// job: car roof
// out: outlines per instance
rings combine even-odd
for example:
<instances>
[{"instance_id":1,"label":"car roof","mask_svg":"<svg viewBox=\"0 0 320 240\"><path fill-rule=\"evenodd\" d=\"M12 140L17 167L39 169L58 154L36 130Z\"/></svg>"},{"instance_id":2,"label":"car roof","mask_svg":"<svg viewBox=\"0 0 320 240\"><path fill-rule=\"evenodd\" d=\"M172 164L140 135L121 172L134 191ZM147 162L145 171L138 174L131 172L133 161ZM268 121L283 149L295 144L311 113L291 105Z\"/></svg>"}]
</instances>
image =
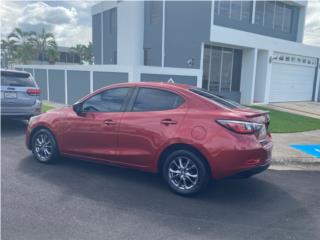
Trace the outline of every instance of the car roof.
<instances>
[{"instance_id":1,"label":"car roof","mask_svg":"<svg viewBox=\"0 0 320 240\"><path fill-rule=\"evenodd\" d=\"M29 72L25 71L18 70L8 69L0 69L1 72L16 73L22 73L31 75Z\"/></svg>"},{"instance_id":2,"label":"car roof","mask_svg":"<svg viewBox=\"0 0 320 240\"><path fill-rule=\"evenodd\" d=\"M162 82L136 82L132 83L121 83L113 85L115 86L122 86L135 87L133 86L140 87L150 87L163 88L175 90L184 90L192 88L192 86L191 85L183 84L172 83Z\"/></svg>"}]
</instances>

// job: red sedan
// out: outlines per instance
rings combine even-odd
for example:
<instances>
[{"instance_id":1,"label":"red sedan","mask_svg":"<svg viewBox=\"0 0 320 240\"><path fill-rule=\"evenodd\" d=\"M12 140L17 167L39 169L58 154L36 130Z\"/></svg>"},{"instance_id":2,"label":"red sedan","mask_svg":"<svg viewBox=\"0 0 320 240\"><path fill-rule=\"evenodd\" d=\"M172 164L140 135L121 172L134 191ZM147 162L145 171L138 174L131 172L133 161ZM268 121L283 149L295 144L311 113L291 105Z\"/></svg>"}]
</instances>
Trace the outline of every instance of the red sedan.
<instances>
[{"instance_id":1,"label":"red sedan","mask_svg":"<svg viewBox=\"0 0 320 240\"><path fill-rule=\"evenodd\" d=\"M58 160L60 155L83 159L120 166L134 168L155 173L159 172L172 190L181 195L191 195L197 193L205 188L210 179L220 179L232 176L248 177L267 169L270 163L272 146L271 137L268 131L269 118L268 113L245 107L217 96L205 90L185 85L166 83L123 83L109 86L98 90L82 99L73 105L51 111L31 118L27 129L26 140L27 147L33 152L35 158L42 163L50 163Z\"/></svg>"}]
</instances>

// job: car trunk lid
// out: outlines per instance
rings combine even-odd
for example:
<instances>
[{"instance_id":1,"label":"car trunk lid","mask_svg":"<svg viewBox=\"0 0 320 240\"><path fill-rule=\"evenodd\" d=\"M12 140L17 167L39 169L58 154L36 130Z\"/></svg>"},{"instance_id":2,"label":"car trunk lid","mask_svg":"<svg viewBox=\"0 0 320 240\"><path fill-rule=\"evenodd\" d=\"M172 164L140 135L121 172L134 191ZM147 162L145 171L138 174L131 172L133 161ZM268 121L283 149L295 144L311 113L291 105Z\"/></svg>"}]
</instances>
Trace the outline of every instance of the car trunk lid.
<instances>
[{"instance_id":1,"label":"car trunk lid","mask_svg":"<svg viewBox=\"0 0 320 240\"><path fill-rule=\"evenodd\" d=\"M30 74L21 72L1 71L1 84L0 88L1 90L1 106L5 108L10 107L26 107L34 105L36 101L39 97L39 90L36 84L32 78Z\"/></svg>"}]
</instances>

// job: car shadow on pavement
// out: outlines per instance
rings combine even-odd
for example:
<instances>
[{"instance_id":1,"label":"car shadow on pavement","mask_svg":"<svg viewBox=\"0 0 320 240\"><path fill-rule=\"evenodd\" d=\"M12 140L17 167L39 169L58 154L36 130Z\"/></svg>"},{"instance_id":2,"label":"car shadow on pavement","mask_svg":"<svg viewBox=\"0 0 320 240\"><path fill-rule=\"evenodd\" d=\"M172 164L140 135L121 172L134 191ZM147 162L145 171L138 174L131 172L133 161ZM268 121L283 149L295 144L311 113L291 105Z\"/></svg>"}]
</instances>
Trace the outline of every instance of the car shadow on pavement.
<instances>
[{"instance_id":1,"label":"car shadow on pavement","mask_svg":"<svg viewBox=\"0 0 320 240\"><path fill-rule=\"evenodd\" d=\"M250 179L242 180L233 179L220 181L211 184L205 192L193 198L187 198L176 195L169 190L158 175L151 174L128 169L120 168L65 158L59 163L50 165L38 163L30 156L21 160L18 170L31 177L60 189L61 194L57 200L63 202L74 197L92 201L107 208L115 208L151 218L150 213L155 213L159 217L150 219L155 224L186 233L194 234L196 226L190 226L182 223L177 223L175 219L181 219L188 218L199 221L201 228L200 235L208 231L213 231L212 226L219 227L226 223L230 224L235 229L229 232L230 237L236 237L244 226L252 226L260 234L272 237L268 229L272 228L274 232L283 232L283 228L289 232L304 225L304 230L313 236L317 230L313 219L303 205L287 192L269 180L272 179L273 171L268 171ZM287 218L292 217L300 218L290 223ZM287 226L281 226L284 221ZM306 221L310 224L305 225Z\"/></svg>"},{"instance_id":2,"label":"car shadow on pavement","mask_svg":"<svg viewBox=\"0 0 320 240\"><path fill-rule=\"evenodd\" d=\"M21 132L25 132L25 131L27 128L28 123L26 120L18 119L13 119L9 118L1 117L1 133L3 137L12 136L16 136L21 135Z\"/></svg>"}]
</instances>

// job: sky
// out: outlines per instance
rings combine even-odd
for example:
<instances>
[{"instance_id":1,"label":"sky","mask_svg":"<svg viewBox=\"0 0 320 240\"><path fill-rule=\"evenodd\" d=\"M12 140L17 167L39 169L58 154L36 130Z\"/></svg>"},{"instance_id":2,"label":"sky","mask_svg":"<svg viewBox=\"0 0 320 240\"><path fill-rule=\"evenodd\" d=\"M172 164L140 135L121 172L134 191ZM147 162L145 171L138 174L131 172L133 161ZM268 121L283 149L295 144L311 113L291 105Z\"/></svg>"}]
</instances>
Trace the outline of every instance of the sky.
<instances>
[{"instance_id":1,"label":"sky","mask_svg":"<svg viewBox=\"0 0 320 240\"><path fill-rule=\"evenodd\" d=\"M1 38L4 37L16 27L18 27L26 31L35 31L37 32L44 28L48 31L54 33L59 46L73 46L77 44L87 44L91 39L91 6L98 1L81 0L75 1L23 1L1 0L0 12L1 22ZM311 0L308 5L305 28L304 43L312 45L320 46L320 0Z\"/></svg>"}]
</instances>

